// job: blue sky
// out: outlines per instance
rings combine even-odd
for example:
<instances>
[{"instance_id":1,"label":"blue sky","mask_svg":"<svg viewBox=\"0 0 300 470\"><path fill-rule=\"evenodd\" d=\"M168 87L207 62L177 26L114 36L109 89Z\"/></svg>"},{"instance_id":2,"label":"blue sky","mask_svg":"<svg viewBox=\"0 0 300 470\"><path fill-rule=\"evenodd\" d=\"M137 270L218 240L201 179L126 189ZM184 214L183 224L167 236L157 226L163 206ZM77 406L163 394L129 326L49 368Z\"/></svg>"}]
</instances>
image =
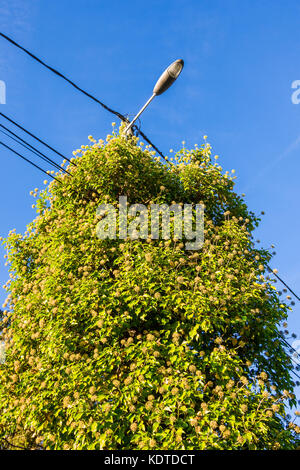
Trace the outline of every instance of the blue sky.
<instances>
[{"instance_id":1,"label":"blue sky","mask_svg":"<svg viewBox=\"0 0 300 470\"><path fill-rule=\"evenodd\" d=\"M135 114L151 94L154 83L166 66L176 58L184 58L185 67L178 81L163 95L156 98L142 116L142 129L163 152L179 149L183 139L189 147L202 143L203 135L207 136L224 170L236 169L238 193L245 192L247 205L255 212L266 211L256 237L268 248L274 242L276 254L271 264L296 292L300 293L299 242L300 104L292 104L292 82L300 79L299 59L300 55L300 3L296 0L186 0L108 1L94 0L0 0L0 29L76 82L111 107L124 114ZM0 79L6 83L6 104L0 104L0 111L10 116L68 156L82 144L88 143L87 135L102 138L111 131L111 123L115 117L34 62L0 37ZM43 186L44 175L1 147L0 235L4 236L14 227L21 233L34 216L29 190ZM289 319L289 331L300 334L300 309L297 303ZM1 257L1 286L7 279L7 273ZM4 300L6 293L2 290L0 300ZM8 142L1 134L1 140Z\"/></svg>"}]
</instances>

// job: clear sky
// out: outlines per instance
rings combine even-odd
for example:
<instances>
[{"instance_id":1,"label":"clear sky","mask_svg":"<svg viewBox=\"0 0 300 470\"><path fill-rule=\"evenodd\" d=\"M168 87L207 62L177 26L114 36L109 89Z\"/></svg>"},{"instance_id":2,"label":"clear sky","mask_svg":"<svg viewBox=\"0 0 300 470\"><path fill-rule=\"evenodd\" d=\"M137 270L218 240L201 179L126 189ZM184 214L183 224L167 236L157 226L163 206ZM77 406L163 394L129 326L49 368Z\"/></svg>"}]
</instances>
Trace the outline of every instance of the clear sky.
<instances>
[{"instance_id":1,"label":"clear sky","mask_svg":"<svg viewBox=\"0 0 300 470\"><path fill-rule=\"evenodd\" d=\"M142 129L163 152L168 153L170 148L179 149L183 139L189 148L201 143L206 134L224 170L236 169L238 193L245 192L248 205L254 212L266 211L256 237L268 248L274 242L276 254L270 263L299 295L300 289L299 211L300 129L300 104L292 103L292 83L300 78L299 60L300 54L300 0L149 0L145 1L59 0L0 0L0 29L113 108L124 114L135 114L151 94L155 81L168 64L179 57L184 59L185 67L178 81L163 95L156 98L142 116ZM0 111L10 116L68 156L82 144L88 143L87 137L90 133L96 138L104 138L111 130L111 124L116 118L0 38L0 79L6 83L6 104L0 104ZM12 227L22 232L35 215L29 190L43 186L44 175L1 147L0 234L5 236ZM289 331L300 334L300 309L298 301L289 319ZM1 286L7 279L7 272L1 260ZM5 292L1 289L0 301L4 300ZM9 143L9 139L1 135L1 140Z\"/></svg>"}]
</instances>

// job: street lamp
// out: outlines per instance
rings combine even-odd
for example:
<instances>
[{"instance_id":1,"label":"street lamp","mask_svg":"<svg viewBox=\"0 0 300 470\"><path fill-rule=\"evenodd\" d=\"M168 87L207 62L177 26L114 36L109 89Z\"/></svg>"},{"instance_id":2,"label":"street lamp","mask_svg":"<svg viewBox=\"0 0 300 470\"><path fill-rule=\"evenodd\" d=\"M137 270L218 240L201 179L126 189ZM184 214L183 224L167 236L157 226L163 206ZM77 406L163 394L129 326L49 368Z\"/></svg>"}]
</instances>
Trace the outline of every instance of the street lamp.
<instances>
[{"instance_id":1,"label":"street lamp","mask_svg":"<svg viewBox=\"0 0 300 470\"><path fill-rule=\"evenodd\" d=\"M171 64L162 74L156 83L153 90L153 94L130 123L129 123L124 132L126 136L135 122L142 113L154 98L156 96L161 94L169 88L174 82L177 79L183 68L184 62L182 59L178 59Z\"/></svg>"}]
</instances>

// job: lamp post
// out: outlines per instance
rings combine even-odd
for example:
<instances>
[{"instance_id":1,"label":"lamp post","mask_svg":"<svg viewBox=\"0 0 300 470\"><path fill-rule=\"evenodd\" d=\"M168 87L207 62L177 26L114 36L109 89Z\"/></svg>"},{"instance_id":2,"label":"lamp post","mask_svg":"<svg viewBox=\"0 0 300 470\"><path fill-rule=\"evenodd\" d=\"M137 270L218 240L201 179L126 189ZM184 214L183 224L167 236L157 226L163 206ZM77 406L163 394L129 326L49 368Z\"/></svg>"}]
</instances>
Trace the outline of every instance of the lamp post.
<instances>
[{"instance_id":1,"label":"lamp post","mask_svg":"<svg viewBox=\"0 0 300 470\"><path fill-rule=\"evenodd\" d=\"M162 74L159 78L154 87L152 96L149 99L134 118L128 125L125 130L123 134L127 135L129 131L135 122L142 113L154 98L156 96L161 94L169 88L174 82L178 77L182 70L184 65L184 61L182 59L178 59L171 64Z\"/></svg>"}]
</instances>

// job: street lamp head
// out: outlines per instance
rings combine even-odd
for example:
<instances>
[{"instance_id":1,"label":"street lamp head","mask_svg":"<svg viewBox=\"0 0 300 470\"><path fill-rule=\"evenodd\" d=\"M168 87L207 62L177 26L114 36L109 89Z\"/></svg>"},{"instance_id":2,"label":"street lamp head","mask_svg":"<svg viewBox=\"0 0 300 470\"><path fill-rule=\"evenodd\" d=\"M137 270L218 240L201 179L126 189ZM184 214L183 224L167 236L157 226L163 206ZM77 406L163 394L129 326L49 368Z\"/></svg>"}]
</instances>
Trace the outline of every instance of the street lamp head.
<instances>
[{"instance_id":1,"label":"street lamp head","mask_svg":"<svg viewBox=\"0 0 300 470\"><path fill-rule=\"evenodd\" d=\"M174 61L163 73L157 81L153 90L153 94L158 95L162 94L165 91L171 86L178 77L182 70L184 65L184 61L181 59L177 59L179 60Z\"/></svg>"},{"instance_id":2,"label":"street lamp head","mask_svg":"<svg viewBox=\"0 0 300 470\"><path fill-rule=\"evenodd\" d=\"M156 96L161 94L169 88L174 82L178 77L182 70L184 63L183 59L179 59L175 61L165 70L156 83L152 95L134 118L127 126L124 131L124 133L126 136L136 120L142 113L154 98Z\"/></svg>"}]
</instances>

